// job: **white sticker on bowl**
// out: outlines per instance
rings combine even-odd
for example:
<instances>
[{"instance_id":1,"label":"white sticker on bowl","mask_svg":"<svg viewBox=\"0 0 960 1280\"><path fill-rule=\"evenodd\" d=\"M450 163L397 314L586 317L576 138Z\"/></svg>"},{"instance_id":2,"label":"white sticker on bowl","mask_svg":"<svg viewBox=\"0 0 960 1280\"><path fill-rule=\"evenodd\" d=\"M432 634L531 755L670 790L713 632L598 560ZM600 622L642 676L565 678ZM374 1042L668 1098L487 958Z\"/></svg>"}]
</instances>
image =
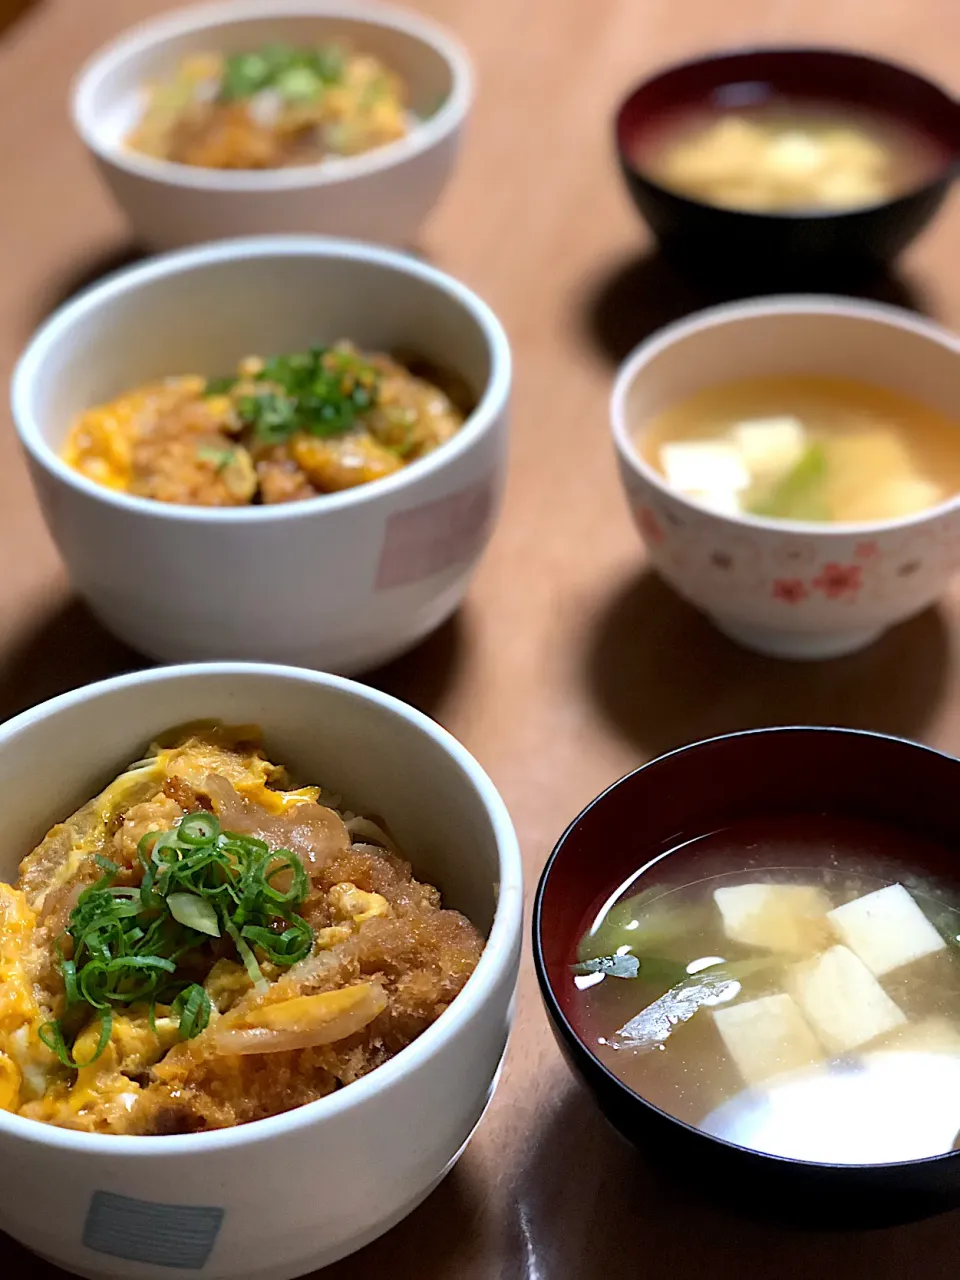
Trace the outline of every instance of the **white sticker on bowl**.
<instances>
[{"instance_id":1,"label":"white sticker on bowl","mask_svg":"<svg viewBox=\"0 0 960 1280\"><path fill-rule=\"evenodd\" d=\"M96 1252L132 1261L183 1270L201 1271L209 1258L224 1219L224 1209L215 1206L173 1205L139 1200L103 1191L95 1191L92 1197L84 1228L83 1245Z\"/></svg>"},{"instance_id":2,"label":"white sticker on bowl","mask_svg":"<svg viewBox=\"0 0 960 1280\"><path fill-rule=\"evenodd\" d=\"M466 489L418 507L395 513L387 520L375 587L381 590L408 585L439 573L474 556L485 543L493 516L494 486L492 475Z\"/></svg>"}]
</instances>

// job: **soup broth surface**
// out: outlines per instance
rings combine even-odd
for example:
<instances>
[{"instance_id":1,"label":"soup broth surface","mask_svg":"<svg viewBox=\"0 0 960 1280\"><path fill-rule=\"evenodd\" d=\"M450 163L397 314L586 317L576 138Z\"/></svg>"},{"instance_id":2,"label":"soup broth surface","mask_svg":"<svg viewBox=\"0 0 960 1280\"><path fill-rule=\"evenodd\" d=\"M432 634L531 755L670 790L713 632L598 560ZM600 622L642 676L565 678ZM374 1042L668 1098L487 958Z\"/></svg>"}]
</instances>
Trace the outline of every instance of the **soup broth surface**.
<instances>
[{"instance_id":1,"label":"soup broth surface","mask_svg":"<svg viewBox=\"0 0 960 1280\"><path fill-rule=\"evenodd\" d=\"M935 506L960 490L960 435L956 419L904 394L857 380L793 373L740 379L701 390L679 401L639 425L636 436L641 453L672 487L703 506L727 514L751 514L770 518L820 522L875 521L905 517Z\"/></svg>"},{"instance_id":2,"label":"soup broth surface","mask_svg":"<svg viewBox=\"0 0 960 1280\"><path fill-rule=\"evenodd\" d=\"M641 869L593 910L581 938L574 968L574 1020L586 1043L609 1069L642 1097L680 1120L734 1143L782 1156L834 1163L882 1163L931 1156L952 1149L960 1127L960 912L942 885L912 876L918 837L860 820L791 815L735 825L695 841L697 879L689 880L690 848Z\"/></svg>"},{"instance_id":3,"label":"soup broth surface","mask_svg":"<svg viewBox=\"0 0 960 1280\"><path fill-rule=\"evenodd\" d=\"M674 113L657 132L638 146L633 161L663 187L716 206L755 212L839 211L877 204L898 197L932 179L940 164L936 146L914 129L880 113L852 106L773 97L750 102L746 86L731 86L723 94L729 101L724 110L713 103ZM738 105L736 90L742 88L745 101Z\"/></svg>"}]
</instances>

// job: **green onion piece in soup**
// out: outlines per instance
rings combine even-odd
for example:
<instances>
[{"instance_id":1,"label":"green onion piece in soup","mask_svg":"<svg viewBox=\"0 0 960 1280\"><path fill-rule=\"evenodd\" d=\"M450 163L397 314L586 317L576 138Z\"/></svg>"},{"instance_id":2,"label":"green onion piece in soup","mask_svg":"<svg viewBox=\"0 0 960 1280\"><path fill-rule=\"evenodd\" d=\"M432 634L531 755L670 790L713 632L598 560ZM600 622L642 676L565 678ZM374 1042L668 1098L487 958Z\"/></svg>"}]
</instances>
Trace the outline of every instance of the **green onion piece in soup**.
<instances>
[{"instance_id":1,"label":"green onion piece in soup","mask_svg":"<svg viewBox=\"0 0 960 1280\"><path fill-rule=\"evenodd\" d=\"M575 975L582 976L598 973L608 976L626 979L632 979L638 977L640 970L640 960L635 956L630 954L604 956L576 963L570 967Z\"/></svg>"},{"instance_id":2,"label":"green onion piece in soup","mask_svg":"<svg viewBox=\"0 0 960 1280\"><path fill-rule=\"evenodd\" d=\"M637 956L656 955L669 943L695 930L704 911L703 906L687 903L679 905L660 889L649 889L615 904L592 929L583 936L578 947L578 960L583 961L619 953L625 948Z\"/></svg>"},{"instance_id":3,"label":"green onion piece in soup","mask_svg":"<svg viewBox=\"0 0 960 1280\"><path fill-rule=\"evenodd\" d=\"M822 522L830 520L830 511L824 493L824 484L827 474L827 456L822 443L814 442L809 445L793 467L766 492L747 499L746 508L750 514L783 519Z\"/></svg>"},{"instance_id":4,"label":"green onion piece in soup","mask_svg":"<svg viewBox=\"0 0 960 1280\"><path fill-rule=\"evenodd\" d=\"M626 951L578 962L571 966L571 972L576 976L587 976L600 973L605 977L632 980L636 979L664 990L686 978L687 972L683 963L658 956L639 956Z\"/></svg>"}]
</instances>

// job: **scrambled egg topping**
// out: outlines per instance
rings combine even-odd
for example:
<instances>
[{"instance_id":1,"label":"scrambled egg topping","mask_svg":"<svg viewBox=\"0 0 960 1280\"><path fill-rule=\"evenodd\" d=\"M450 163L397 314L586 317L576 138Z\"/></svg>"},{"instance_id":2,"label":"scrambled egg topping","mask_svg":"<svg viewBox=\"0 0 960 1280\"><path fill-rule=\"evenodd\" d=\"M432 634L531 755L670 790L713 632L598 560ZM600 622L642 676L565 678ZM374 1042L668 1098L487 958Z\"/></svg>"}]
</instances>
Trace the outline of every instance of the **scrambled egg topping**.
<instances>
[{"instance_id":1,"label":"scrambled egg topping","mask_svg":"<svg viewBox=\"0 0 960 1280\"><path fill-rule=\"evenodd\" d=\"M434 1020L459 989L478 960L482 943L474 928L456 912L441 910L436 889L418 883L392 849L354 841L339 811L321 805L319 786L292 787L285 771L264 758L257 729L193 726L151 746L149 752L65 822L56 825L22 863L19 888L0 883L0 1107L45 1122L99 1132L179 1132L244 1122L321 1096L384 1061ZM141 873L137 845L146 832L167 831L200 804L214 811L226 830L241 829L276 848L293 849L307 869L312 889L301 910L313 929L313 951L291 969L281 970L260 958L267 991L256 989L247 968L218 941L198 977L211 1003L210 1025L194 1039L182 1040L175 1006L116 1005L106 1046L99 1047L100 1023L94 1016L79 1030L71 1050L78 1069L67 1068L40 1035L41 1027L66 1015L59 947L80 893L102 874L95 855L114 860L133 884ZM357 819L367 837L374 824Z\"/></svg>"},{"instance_id":2,"label":"scrambled egg topping","mask_svg":"<svg viewBox=\"0 0 960 1280\"><path fill-rule=\"evenodd\" d=\"M172 77L148 87L147 111L127 141L133 149L166 161L217 169L262 169L317 162L329 155L353 156L404 137L410 128L402 79L374 56L335 46L297 49L275 46L227 56L202 52L184 58Z\"/></svg>"},{"instance_id":3,"label":"scrambled egg topping","mask_svg":"<svg viewBox=\"0 0 960 1280\"><path fill-rule=\"evenodd\" d=\"M46 846L69 840L67 855L30 901L35 910L42 908L48 892L72 882L82 864L103 850L107 829L119 814L128 814L140 800L154 795L168 779L179 778L202 789L211 773L226 778L237 793L277 816L307 801L317 801L321 790L314 785L287 791L274 789L286 780L285 770L266 761L258 744L258 728L244 725L225 737L218 730L202 731L168 747L152 743L146 759L130 767L84 808L66 822L51 828L41 845L20 867L25 879L29 865ZM133 847L145 831L162 829L164 823L149 817L141 829L131 831ZM172 810L179 818L180 810L173 804Z\"/></svg>"},{"instance_id":4,"label":"scrambled egg topping","mask_svg":"<svg viewBox=\"0 0 960 1280\"><path fill-rule=\"evenodd\" d=\"M0 1108L10 1110L16 1106L26 1079L26 1087L33 1085L37 1092L42 1092L46 1082L44 1058L48 1056L37 1036L37 1030L42 1018L25 962L28 947L36 922L36 916L27 903L23 893L5 884L0 884L0 1047Z\"/></svg>"},{"instance_id":5,"label":"scrambled egg topping","mask_svg":"<svg viewBox=\"0 0 960 1280\"><path fill-rule=\"evenodd\" d=\"M344 341L271 357L249 356L239 361L233 376L209 380L195 374L170 377L135 388L81 414L68 434L61 454L68 465L99 485L154 501L216 507L298 501L368 483L395 473L441 446L459 430L472 396L452 375L411 358L410 366L383 353L365 353Z\"/></svg>"}]
</instances>

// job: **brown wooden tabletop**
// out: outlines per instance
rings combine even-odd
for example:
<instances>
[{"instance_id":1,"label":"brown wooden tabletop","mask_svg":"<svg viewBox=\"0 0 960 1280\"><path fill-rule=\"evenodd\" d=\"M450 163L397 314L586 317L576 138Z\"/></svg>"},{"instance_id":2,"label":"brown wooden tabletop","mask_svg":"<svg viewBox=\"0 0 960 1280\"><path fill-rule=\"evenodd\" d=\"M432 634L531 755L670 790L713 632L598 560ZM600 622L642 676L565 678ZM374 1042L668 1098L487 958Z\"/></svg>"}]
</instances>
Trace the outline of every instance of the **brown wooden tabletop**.
<instances>
[{"instance_id":1,"label":"brown wooden tabletop","mask_svg":"<svg viewBox=\"0 0 960 1280\"><path fill-rule=\"evenodd\" d=\"M615 363L653 328L712 299L660 262L621 189L610 148L610 111L630 82L668 59L726 44L787 41L858 45L905 61L960 89L960 4L955 0L422 0L421 6L460 32L479 66L480 93L458 174L421 240L425 255L478 290L505 321L517 357L511 481L501 523L460 615L416 651L368 679L427 710L459 736L493 776L512 812L524 850L530 895L553 841L580 807L615 777L669 747L729 729L782 722L834 723L887 730L960 752L959 595L890 633L865 653L819 665L786 665L741 653L647 573L618 489L607 425L607 395ZM806 1232L737 1219L670 1186L608 1128L570 1077L552 1041L527 953L521 980L518 1020L501 1088L474 1142L442 1187L398 1229L324 1274L325 1280L614 1280L663 1272L675 1280L839 1274L882 1279L954 1276L960 1251L955 1216L873 1233ZM83 57L133 20L167 7L161 0L38 0L0 35L0 373L4 380L33 328L59 301L132 253L125 229L71 131L65 106L70 79ZM38 512L5 406L0 439L0 719L58 692L144 662L102 631L72 596ZM960 326L960 203L955 196L935 225L876 293ZM0 1238L0 1275L47 1277L62 1274Z\"/></svg>"}]
</instances>

